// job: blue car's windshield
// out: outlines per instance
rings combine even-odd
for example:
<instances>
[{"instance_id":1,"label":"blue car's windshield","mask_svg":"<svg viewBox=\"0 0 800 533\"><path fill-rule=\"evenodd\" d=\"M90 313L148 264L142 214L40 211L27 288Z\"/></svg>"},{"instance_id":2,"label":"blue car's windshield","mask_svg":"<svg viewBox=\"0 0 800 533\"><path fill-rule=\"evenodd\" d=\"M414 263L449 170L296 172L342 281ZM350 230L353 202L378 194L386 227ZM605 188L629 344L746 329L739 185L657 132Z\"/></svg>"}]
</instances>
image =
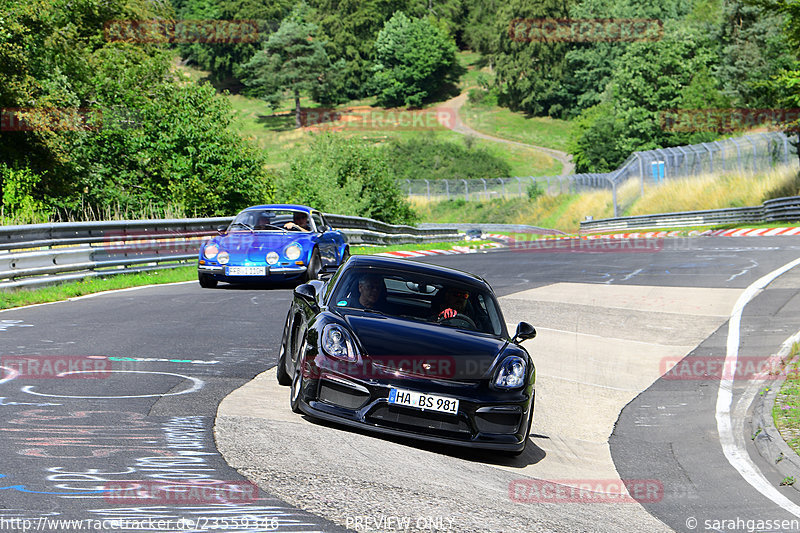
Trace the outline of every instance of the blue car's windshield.
<instances>
[{"instance_id":1,"label":"blue car's windshield","mask_svg":"<svg viewBox=\"0 0 800 533\"><path fill-rule=\"evenodd\" d=\"M452 279L413 272L391 271L353 268L346 271L338 282L330 301L330 307L363 309L384 314L496 335L503 335L502 316L490 291Z\"/></svg>"},{"instance_id":2,"label":"blue car's windshield","mask_svg":"<svg viewBox=\"0 0 800 533\"><path fill-rule=\"evenodd\" d=\"M306 212L286 209L248 209L239 213L231 224L231 229L234 230L245 228L251 228L256 231L314 231L313 222Z\"/></svg>"}]
</instances>

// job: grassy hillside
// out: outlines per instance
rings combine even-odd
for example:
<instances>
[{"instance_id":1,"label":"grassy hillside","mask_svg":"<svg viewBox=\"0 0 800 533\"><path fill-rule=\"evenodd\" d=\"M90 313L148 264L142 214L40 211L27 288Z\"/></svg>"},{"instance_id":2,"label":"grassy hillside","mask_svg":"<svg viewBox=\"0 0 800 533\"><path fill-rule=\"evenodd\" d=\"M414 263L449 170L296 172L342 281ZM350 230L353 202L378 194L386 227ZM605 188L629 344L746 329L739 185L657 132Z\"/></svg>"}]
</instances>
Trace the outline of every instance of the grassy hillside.
<instances>
[{"instance_id":1,"label":"grassy hillside","mask_svg":"<svg viewBox=\"0 0 800 533\"><path fill-rule=\"evenodd\" d=\"M341 120L324 124L325 128L341 129L341 135L358 136L366 143L381 145L392 139L432 138L438 141L462 143L467 146L484 149L491 155L501 158L511 166L511 176L559 175L562 167L560 162L536 150L479 139L466 137L437 124L414 129L391 123L392 115L408 119L408 111L399 109L386 109L374 106L374 98L361 101L352 101L334 108ZM295 129L293 101L287 99L276 109L272 109L262 100L236 94L228 96L235 113L234 127L241 134L255 141L265 151L269 168L278 169L286 165L297 150L307 146L311 138L319 128L314 126ZM564 145L568 122L548 119L536 119L512 123L508 127L488 128L486 132L497 136L556 148ZM476 52L463 51L458 53L458 60L465 71L458 85L462 91L476 86L478 77L491 75ZM472 118L462 113L462 120L503 124L509 121L503 109L490 110L481 108L469 113L479 113L480 117ZM178 70L189 79L200 81L207 77L208 73L191 67L179 66ZM385 127L358 128L352 125L365 116L374 117ZM437 108L448 114L451 110L441 102L426 107L425 111L435 115ZM319 105L304 97L300 102L304 110L320 109ZM506 129L522 130L518 138L506 134Z\"/></svg>"}]
</instances>

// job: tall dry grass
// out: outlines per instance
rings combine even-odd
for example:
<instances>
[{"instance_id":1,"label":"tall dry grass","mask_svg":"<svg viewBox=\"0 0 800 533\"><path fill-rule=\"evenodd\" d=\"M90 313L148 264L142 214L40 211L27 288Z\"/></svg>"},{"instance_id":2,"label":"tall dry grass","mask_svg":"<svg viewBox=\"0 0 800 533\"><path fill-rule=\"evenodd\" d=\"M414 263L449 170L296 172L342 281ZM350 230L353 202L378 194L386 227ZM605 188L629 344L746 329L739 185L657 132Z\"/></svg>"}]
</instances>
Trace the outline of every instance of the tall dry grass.
<instances>
[{"instance_id":1,"label":"tall dry grass","mask_svg":"<svg viewBox=\"0 0 800 533\"><path fill-rule=\"evenodd\" d=\"M197 217L196 213L187 213L183 206L169 205L164 207L149 205L136 209L116 205L107 205L100 208L86 205L74 210L58 209L54 208L42 211L24 210L9 212L0 205L0 226L61 222L96 221L129 220L181 219L189 217Z\"/></svg>"},{"instance_id":2,"label":"tall dry grass","mask_svg":"<svg viewBox=\"0 0 800 533\"><path fill-rule=\"evenodd\" d=\"M660 186L645 186L644 196L634 200L627 214L634 215L752 206L757 206L769 199L784 196L792 196L800 194L800 182L797 168L781 167L766 172L754 173L730 173L703 176L672 181ZM633 187L639 187L638 182L632 179Z\"/></svg>"}]
</instances>

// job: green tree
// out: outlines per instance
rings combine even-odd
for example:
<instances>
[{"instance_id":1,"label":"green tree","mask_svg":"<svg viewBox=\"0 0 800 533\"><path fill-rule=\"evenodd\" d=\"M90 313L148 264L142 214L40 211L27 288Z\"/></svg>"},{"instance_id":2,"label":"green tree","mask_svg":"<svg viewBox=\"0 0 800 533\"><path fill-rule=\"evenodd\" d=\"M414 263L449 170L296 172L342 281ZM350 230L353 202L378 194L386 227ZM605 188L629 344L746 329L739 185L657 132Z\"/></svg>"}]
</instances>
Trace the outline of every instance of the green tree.
<instances>
[{"instance_id":1,"label":"green tree","mask_svg":"<svg viewBox=\"0 0 800 533\"><path fill-rule=\"evenodd\" d=\"M674 132L664 127L663 114L666 110L717 108L729 107L730 103L720 90L719 80L710 74L718 60L717 49L709 43L710 38L701 27L688 25L679 21L673 21L665 26L664 38L658 41L633 43L621 57L599 104L583 112L579 120L579 133L572 148L577 172L608 171L618 167L631 152L712 140L718 135L711 131L688 132Z\"/></svg>"},{"instance_id":2,"label":"green tree","mask_svg":"<svg viewBox=\"0 0 800 533\"><path fill-rule=\"evenodd\" d=\"M378 35L375 45L376 58L373 83L377 93L378 102L385 106L399 106L420 107L425 99L435 94L451 79L456 62L455 55L457 49L453 40L447 33L426 19L410 19L402 12L396 12Z\"/></svg>"},{"instance_id":3,"label":"green tree","mask_svg":"<svg viewBox=\"0 0 800 533\"><path fill-rule=\"evenodd\" d=\"M270 34L278 28L281 20L289 13L292 3L288 0L172 0L178 19L197 20L246 21L258 28L255 33L232 34L230 42L186 42L177 44L177 49L184 60L189 61L210 72L210 77L214 82L233 83L237 81L235 72L238 66L246 62L259 50Z\"/></svg>"},{"instance_id":4,"label":"green tree","mask_svg":"<svg viewBox=\"0 0 800 533\"><path fill-rule=\"evenodd\" d=\"M210 87L201 87L176 78L171 71L171 55L161 44L108 41L103 33L105 23L115 20L146 20L170 15L148 0L75 0L70 4L57 0L35 0L28 2L1 1L0 31L0 108L22 108L27 121L27 131L11 131L0 136L1 174L3 202L17 209L29 206L75 213L83 206L97 212L98 208L118 204L123 209L162 208L172 203L200 215L229 213L253 201L264 201L272 192L261 154L229 128L232 111L228 102Z\"/></svg>"},{"instance_id":5,"label":"green tree","mask_svg":"<svg viewBox=\"0 0 800 533\"><path fill-rule=\"evenodd\" d=\"M496 83L500 90L499 102L513 110L518 110L534 115L564 116L566 108L559 92L565 72L564 58L571 45L560 42L542 42L530 39L525 30L526 24L513 25L512 21L518 20L551 18L560 19L570 18L567 0L544 0L535 3L524 0L511 0L502 4L494 21L494 32L490 46L490 56L496 68Z\"/></svg>"},{"instance_id":6,"label":"green tree","mask_svg":"<svg viewBox=\"0 0 800 533\"><path fill-rule=\"evenodd\" d=\"M309 0L317 15L314 21L319 24L321 31L328 37L327 50L330 56L344 61L341 71L344 95L348 98L363 98L369 94L369 84L371 77L370 67L374 52L374 45L377 34L394 12L405 7L405 0Z\"/></svg>"},{"instance_id":7,"label":"green tree","mask_svg":"<svg viewBox=\"0 0 800 533\"><path fill-rule=\"evenodd\" d=\"M294 98L296 127L301 127L301 117L300 96L302 92L311 93L320 89L338 66L332 65L325 49L324 42L318 38L316 25L304 22L295 17L290 16L282 22L280 27L266 42L263 49L256 53L249 62L241 67L242 78L245 84L253 88L253 92L275 107L287 92Z\"/></svg>"}]
</instances>

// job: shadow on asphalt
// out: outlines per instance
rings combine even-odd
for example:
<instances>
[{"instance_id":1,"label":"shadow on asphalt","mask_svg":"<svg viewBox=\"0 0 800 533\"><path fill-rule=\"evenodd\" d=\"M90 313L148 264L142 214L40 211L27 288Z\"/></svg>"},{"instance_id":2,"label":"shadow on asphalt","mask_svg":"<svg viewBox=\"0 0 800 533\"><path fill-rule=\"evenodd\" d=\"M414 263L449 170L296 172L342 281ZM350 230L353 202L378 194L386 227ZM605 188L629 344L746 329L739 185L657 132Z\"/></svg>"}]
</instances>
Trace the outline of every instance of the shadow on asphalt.
<instances>
[{"instance_id":1,"label":"shadow on asphalt","mask_svg":"<svg viewBox=\"0 0 800 533\"><path fill-rule=\"evenodd\" d=\"M311 423L322 426L392 442L411 448L415 448L472 462L523 468L537 463L546 457L546 452L529 439L524 452L518 456L514 456L507 452L468 448L459 446L440 444L419 440L372 432L367 429L362 429L314 418L303 414L302 418ZM530 434L532 438L548 438L547 436Z\"/></svg>"}]
</instances>

